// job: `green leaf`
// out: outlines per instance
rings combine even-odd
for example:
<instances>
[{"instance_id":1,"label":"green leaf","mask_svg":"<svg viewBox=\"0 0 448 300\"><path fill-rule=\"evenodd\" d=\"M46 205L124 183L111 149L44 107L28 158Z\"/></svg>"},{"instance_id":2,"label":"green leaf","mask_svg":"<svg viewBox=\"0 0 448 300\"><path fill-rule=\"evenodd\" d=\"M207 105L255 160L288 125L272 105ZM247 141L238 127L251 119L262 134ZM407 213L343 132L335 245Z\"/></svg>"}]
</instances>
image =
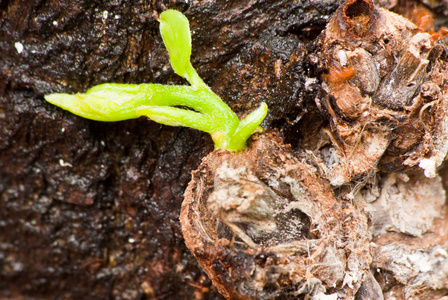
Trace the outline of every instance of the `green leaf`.
<instances>
[{"instance_id":1,"label":"green leaf","mask_svg":"<svg viewBox=\"0 0 448 300\"><path fill-rule=\"evenodd\" d=\"M160 14L160 31L165 45L169 53L172 66L177 74L183 77L187 77L187 70L190 64L191 46L191 39L188 19L181 13L175 10L166 10Z\"/></svg>"},{"instance_id":2,"label":"green leaf","mask_svg":"<svg viewBox=\"0 0 448 300\"><path fill-rule=\"evenodd\" d=\"M216 130L213 127L213 122L211 121L209 116L196 112L190 110L173 107L161 106L141 106L137 111L137 115L142 116L146 116L152 120L158 123L171 126L181 126L188 127L200 130L204 132L212 133Z\"/></svg>"},{"instance_id":3,"label":"green leaf","mask_svg":"<svg viewBox=\"0 0 448 300\"><path fill-rule=\"evenodd\" d=\"M189 86L172 86L157 84L110 84L108 83L95 86L88 90L85 94L79 93L73 95L69 94L58 93L47 95L44 98L49 102L82 117L99 121L118 121L137 118L136 110L141 106L167 105L172 106L179 105L190 106L200 111L210 112L214 108L208 102L203 100L209 95L206 91L199 91Z\"/></svg>"},{"instance_id":4,"label":"green leaf","mask_svg":"<svg viewBox=\"0 0 448 300\"><path fill-rule=\"evenodd\" d=\"M47 95L44 98L49 102L82 117L99 121L116 121L137 118L134 107L136 103L143 102L149 96L139 93L138 85L107 84L103 84L94 87L84 94L78 93L73 95L69 94L58 93Z\"/></svg>"},{"instance_id":5,"label":"green leaf","mask_svg":"<svg viewBox=\"0 0 448 300\"><path fill-rule=\"evenodd\" d=\"M263 121L267 114L268 109L267 104L263 102L257 109L248 115L240 123L227 148L227 150L232 151L236 151L245 149L247 140L256 130L260 129L259 124Z\"/></svg>"},{"instance_id":6,"label":"green leaf","mask_svg":"<svg viewBox=\"0 0 448 300\"><path fill-rule=\"evenodd\" d=\"M171 65L177 74L187 79L193 86L203 87L205 85L192 66L190 61L191 51L191 39L188 19L181 13L175 10L170 9L160 13L160 31L165 45L169 53Z\"/></svg>"},{"instance_id":7,"label":"green leaf","mask_svg":"<svg viewBox=\"0 0 448 300\"><path fill-rule=\"evenodd\" d=\"M267 114L267 107L265 103L240 122L237 116L201 79L191 64L190 60L191 50L191 40L188 19L181 13L174 10L167 10L160 15L160 30L165 44L169 52L171 64L176 73L187 79L192 86L188 86L152 84L102 84L93 87L84 94L80 93L74 95L58 93L44 96L47 101L82 117L99 121L118 121L136 118L143 115L159 123L172 126L186 126L210 133L217 149L226 149L230 151L238 151L245 148L247 140L256 130L260 129L259 125Z\"/></svg>"}]
</instances>

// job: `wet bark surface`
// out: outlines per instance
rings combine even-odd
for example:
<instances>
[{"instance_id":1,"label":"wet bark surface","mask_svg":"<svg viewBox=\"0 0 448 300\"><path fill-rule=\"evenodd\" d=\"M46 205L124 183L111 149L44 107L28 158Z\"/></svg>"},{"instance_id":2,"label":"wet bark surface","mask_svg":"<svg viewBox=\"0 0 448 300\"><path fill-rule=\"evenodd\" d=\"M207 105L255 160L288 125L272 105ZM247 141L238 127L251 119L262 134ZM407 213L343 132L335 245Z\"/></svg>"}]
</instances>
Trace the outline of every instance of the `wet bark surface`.
<instances>
[{"instance_id":1,"label":"wet bark surface","mask_svg":"<svg viewBox=\"0 0 448 300\"><path fill-rule=\"evenodd\" d=\"M270 110L263 127L277 130L293 153L315 147L321 129L330 126L331 114L317 108L316 98L325 99L325 92L312 86L323 83L322 70L311 64L309 54L316 49L316 41L332 15L343 1L298 1L288 0L262 1L120 1L13 1L0 1L0 298L143 299L221 299L220 295L185 245L179 220L183 194L191 178L191 173L214 148L208 135L189 129L162 126L142 118L118 123L103 123L82 119L45 102L43 95L55 92L83 92L94 85L106 82L185 84L172 70L158 30L157 14L169 7L183 11L190 21L193 44L192 62L202 78L241 117L265 101ZM406 283L414 278L412 272L403 274L388 263L403 253L425 248L421 256L433 263L446 252L445 209L424 239L415 239L401 232L383 234L383 228L376 228L375 245L370 251L375 257L370 267L375 271L364 278L357 300L376 294L379 285L385 296L397 294L404 299ZM380 201L406 198L409 182L428 187L426 181L400 175L389 175L385 168L373 182L368 182L358 195L370 195L369 184L387 187ZM447 26L448 3L423 0L423 4L436 14L435 26ZM392 8L404 15L411 9L410 1L379 1L385 8ZM448 287L441 282L435 294L427 291L429 297L444 296ZM441 172L445 189L448 175L446 166ZM346 194L343 187L333 191L337 197ZM441 183L436 180L432 183L440 189ZM364 209L376 210L375 204ZM417 194L421 199L429 194Z\"/></svg>"},{"instance_id":2,"label":"wet bark surface","mask_svg":"<svg viewBox=\"0 0 448 300\"><path fill-rule=\"evenodd\" d=\"M178 218L185 188L200 160L213 149L211 139L204 134L190 129L160 126L143 118L119 123L104 123L85 120L44 102L43 95L54 92L82 92L96 84L107 82L140 83L147 82L171 84L186 83L172 72L158 29L157 13L168 7L182 10L191 22L193 45L192 63L206 82L241 116L265 100L270 108L269 115L263 126L283 130L293 144L301 138L296 125L299 117L313 101L304 88L306 67L302 62L306 46L319 34L341 1L175 1L13 1L0 1L0 297L132 299L215 299L220 297L184 243Z\"/></svg>"}]
</instances>

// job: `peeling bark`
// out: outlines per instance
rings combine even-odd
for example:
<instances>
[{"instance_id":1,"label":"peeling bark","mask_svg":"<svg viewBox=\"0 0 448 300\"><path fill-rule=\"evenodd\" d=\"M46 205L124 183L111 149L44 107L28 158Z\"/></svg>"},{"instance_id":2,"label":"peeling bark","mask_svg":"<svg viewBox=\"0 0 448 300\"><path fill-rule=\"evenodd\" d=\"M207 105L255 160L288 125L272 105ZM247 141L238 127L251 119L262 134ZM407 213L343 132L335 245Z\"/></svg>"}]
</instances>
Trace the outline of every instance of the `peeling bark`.
<instances>
[{"instance_id":1,"label":"peeling bark","mask_svg":"<svg viewBox=\"0 0 448 300\"><path fill-rule=\"evenodd\" d=\"M220 292L228 299L257 299L292 298L309 296L313 299L318 299L329 292L340 299L352 299L369 271L370 262L367 216L357 211L349 201L341 202L336 199L330 186L315 167L295 157L285 145L272 134L264 134L255 138L249 149L237 155L215 151L204 159L199 169L195 172L186 192L180 218L186 243Z\"/></svg>"},{"instance_id":2,"label":"peeling bark","mask_svg":"<svg viewBox=\"0 0 448 300\"><path fill-rule=\"evenodd\" d=\"M448 112L447 93L447 69L446 48L405 18L375 6L369 0L349 0L337 10L307 58L322 80L307 79L315 90L323 89L315 98L316 106L328 119L328 124L322 123L320 128L304 135L305 143L293 150L268 134L259 136L243 154L233 154L214 152L205 158L187 188L181 214L181 222L186 243L217 288L227 299L263 299L286 298L323 299L392 299L398 292L400 299L434 299L448 294L446 287L448 278L446 241L435 232L435 226L445 227L445 190L436 172L447 153L446 133ZM426 245L430 234L442 243Z\"/></svg>"}]
</instances>

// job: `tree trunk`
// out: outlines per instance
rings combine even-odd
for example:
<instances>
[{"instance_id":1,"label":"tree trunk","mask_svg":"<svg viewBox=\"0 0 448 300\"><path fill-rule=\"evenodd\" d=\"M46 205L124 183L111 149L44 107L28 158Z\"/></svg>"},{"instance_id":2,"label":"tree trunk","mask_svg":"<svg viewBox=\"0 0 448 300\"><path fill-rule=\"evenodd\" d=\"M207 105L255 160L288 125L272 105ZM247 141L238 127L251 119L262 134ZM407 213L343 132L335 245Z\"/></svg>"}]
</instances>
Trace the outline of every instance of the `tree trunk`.
<instances>
[{"instance_id":1,"label":"tree trunk","mask_svg":"<svg viewBox=\"0 0 448 300\"><path fill-rule=\"evenodd\" d=\"M324 82L329 70L322 62L325 44L320 44L325 26L342 1L296 1L292 0L260 1L175 1L84 1L0 1L0 298L144 299L220 299L223 289L209 273L202 270L192 252L186 247L179 218L184 193L191 178L191 172L200 166L202 158L213 151L212 141L207 135L191 129L162 126L143 118L115 123L101 123L80 118L47 103L42 95L56 92L77 93L104 82L138 83L187 84L172 71L158 28L157 14L168 7L183 11L191 23L193 46L192 63L206 83L241 117L265 101L270 110L262 126L276 131L290 148L277 150L314 165L325 188L325 195L331 194L335 204L347 203L360 220L371 218L368 229L360 239L368 243L370 273L364 273L359 282L337 281L335 288L324 291L329 295L343 289L353 289L348 295L365 299L379 288L385 298L440 297L448 295L446 282L428 279L447 278L448 268L446 228L448 219L439 177L427 179L417 165L409 169L386 169L390 164L379 155L370 164L341 184L334 173L327 173L321 157L313 161L311 151L318 149L321 154L330 148L315 148L324 130L333 132L327 142L334 148L352 143L349 137L341 138L340 115L332 114L327 104L319 104L340 88ZM405 225L393 227L381 226L384 215L375 214L376 206L399 194L388 209L406 213L402 199L430 197L429 212L420 219L408 217ZM390 147L401 133L397 131L395 136L385 142L383 152L403 163L404 158ZM431 8L442 18L448 11L445 3ZM366 176L377 162L380 167L376 177ZM426 283L427 289L409 291L409 286L419 287ZM409 180L419 191L406 194L410 187ZM425 204L412 202L418 209L425 210ZM368 195L375 195L377 201L367 202ZM436 58L446 61L446 50ZM310 272L310 278L326 275ZM296 297L317 296L307 292ZM426 129L423 124L413 134ZM424 111L418 116L430 119ZM409 7L395 5L397 10ZM378 186L383 196L376 195ZM311 238L304 233L299 238ZM443 168L439 174L448 174Z\"/></svg>"}]
</instances>

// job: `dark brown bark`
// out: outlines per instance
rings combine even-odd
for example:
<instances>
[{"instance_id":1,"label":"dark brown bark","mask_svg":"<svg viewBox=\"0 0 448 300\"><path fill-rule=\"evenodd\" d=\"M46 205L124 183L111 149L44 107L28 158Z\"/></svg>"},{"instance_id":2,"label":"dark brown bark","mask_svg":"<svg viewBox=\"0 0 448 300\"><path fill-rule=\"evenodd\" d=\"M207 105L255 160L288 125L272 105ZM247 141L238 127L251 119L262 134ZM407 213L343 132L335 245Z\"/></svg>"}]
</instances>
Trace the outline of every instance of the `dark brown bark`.
<instances>
[{"instance_id":1,"label":"dark brown bark","mask_svg":"<svg viewBox=\"0 0 448 300\"><path fill-rule=\"evenodd\" d=\"M184 191L191 177L190 173L213 147L209 137L194 130L160 126L143 118L119 123L100 123L79 118L46 103L42 95L54 92L82 92L94 85L105 82L143 83L184 83L170 68L168 56L158 32L158 24L155 15L166 7L183 10L191 22L193 41L193 64L204 79L240 116L264 100L269 106L269 116L263 125L283 131L292 144L300 139L298 120L313 99L304 88L306 70L302 62L306 45L318 35L338 5L338 1L299 2L290 0L267 1L37 1L0 1L0 297L135 299L163 299L220 298L184 243L178 219ZM319 115L314 114L308 121L315 120L319 123Z\"/></svg>"},{"instance_id":2,"label":"dark brown bark","mask_svg":"<svg viewBox=\"0 0 448 300\"><path fill-rule=\"evenodd\" d=\"M416 164L403 166L406 153L422 144L420 154L431 156L431 132L442 133L435 128L444 117L431 118L430 109L443 115L442 106L425 106L428 99L437 100L440 94L403 85L397 87L407 91L404 100L394 106L374 102L375 106L389 109L387 121L381 120L381 134L367 126L358 126L360 136L366 138L366 133L382 138L385 132L392 132L371 160L357 154L358 161L348 159L346 164L367 165L352 172L340 173L346 182L334 180L338 171L327 173L330 156L319 149L317 157L307 152L322 146L322 132L327 131L326 145L334 152L359 148L358 139L343 131L361 119L369 125L381 108L370 111L372 118L367 120L363 114L365 108L356 100L338 97L338 93L357 87L373 95L380 81L368 83L362 76L372 68L359 64L350 88L321 74L331 74L331 45L315 43L330 18L342 1L300 1L286 0L264 1L175 1L39 1L0 1L0 298L143 299L218 299L225 288L238 296L235 285L219 281L239 277L238 272L226 273L224 263L238 263L242 252L250 253L243 260L252 261L253 250L230 248L222 241L216 276L208 270L220 290L215 289L184 243L179 217L183 194L191 178L191 173L214 148L208 135L190 129L161 126L143 118L117 123L94 122L77 117L45 102L42 95L54 92L83 92L94 85L105 82L185 84L172 70L158 30L157 14L168 7L184 11L191 23L193 42L192 62L206 82L241 116L266 101L270 113L262 125L280 133L286 145L272 147L298 169L321 171L306 176L312 182L323 182L321 191L308 193L327 200L342 233L352 225L364 232L368 224L371 235L363 234L357 240L362 247L336 247L342 262L352 254L352 263L345 264L358 278L341 273L333 283L326 274L332 269L311 270L308 274L299 259L297 273L305 287L312 281L323 293L344 292L347 296L366 299L378 296L404 298L413 295L420 299L447 296L448 286L436 279L447 275L446 208L440 178L426 179ZM368 0L353 1L355 5L343 13L354 21L349 30L356 38L364 38L371 28L367 26L375 14L364 16L363 11L370 11ZM423 0L424 5L437 14L435 26L446 25L448 3ZM397 111L412 111L406 108L415 95L425 98L410 117L423 123L413 127L411 122L403 124ZM303 213L303 230L293 238L308 239L312 222L331 227L333 223L321 222ZM405 15L411 11L410 1L386 1L378 2ZM413 203L414 210L403 210L405 218L398 218L392 213L410 198L427 200ZM393 79L381 82L384 87L396 84L391 72L396 61L392 59L382 71ZM431 80L445 93L446 75L433 72ZM254 240L264 247L277 246L277 235L266 240ZM367 54L353 51L348 57L362 62ZM374 178L368 174L377 161L380 170ZM446 190L448 174L446 166L441 172ZM411 259L411 272L402 273L408 262L402 257ZM444 50L437 54L444 59L434 70L447 63ZM415 209L427 213L413 220ZM276 191L287 198L287 186ZM263 156L254 161L267 168ZM245 263L233 270L247 271ZM432 269L426 272L421 262L429 264ZM327 93L323 88L323 81L331 86ZM232 235L229 230L223 237L231 241ZM424 55L432 65L431 51ZM266 181L267 171L257 175ZM329 280L318 283L319 274ZM377 98L386 98L382 92L377 92ZM366 242L372 242L367 256ZM249 289L242 296L254 296ZM304 291L300 296L307 297L312 292ZM310 165L299 167L303 159ZM375 197L374 204L365 202ZM374 48L368 55L378 54ZM422 64L408 60L417 67ZM375 141L363 144L377 145ZM426 283L427 289L418 289Z\"/></svg>"}]
</instances>

